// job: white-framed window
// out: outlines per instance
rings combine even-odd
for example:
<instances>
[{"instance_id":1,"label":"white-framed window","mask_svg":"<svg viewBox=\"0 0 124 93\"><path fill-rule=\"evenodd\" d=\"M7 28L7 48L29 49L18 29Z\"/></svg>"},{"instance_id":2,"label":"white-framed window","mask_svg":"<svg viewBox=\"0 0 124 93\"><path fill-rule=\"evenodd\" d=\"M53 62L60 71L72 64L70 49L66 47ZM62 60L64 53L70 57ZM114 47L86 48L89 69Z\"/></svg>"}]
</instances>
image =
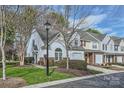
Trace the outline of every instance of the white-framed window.
<instances>
[{"instance_id":1,"label":"white-framed window","mask_svg":"<svg viewBox=\"0 0 124 93\"><path fill-rule=\"evenodd\" d=\"M93 42L92 48L95 49L97 49L97 43L95 42Z\"/></svg>"},{"instance_id":2,"label":"white-framed window","mask_svg":"<svg viewBox=\"0 0 124 93\"><path fill-rule=\"evenodd\" d=\"M58 49L55 49L55 61L59 61L62 60L63 56L62 58L62 50L60 48L56 48Z\"/></svg>"}]
</instances>

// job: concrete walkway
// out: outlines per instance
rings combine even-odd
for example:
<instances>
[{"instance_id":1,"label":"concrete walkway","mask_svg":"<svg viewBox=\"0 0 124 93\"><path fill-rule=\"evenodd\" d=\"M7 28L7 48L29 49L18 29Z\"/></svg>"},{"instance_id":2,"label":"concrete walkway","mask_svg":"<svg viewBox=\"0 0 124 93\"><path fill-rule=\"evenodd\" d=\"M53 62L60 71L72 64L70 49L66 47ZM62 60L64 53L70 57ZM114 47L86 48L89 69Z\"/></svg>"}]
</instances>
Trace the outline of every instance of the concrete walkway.
<instances>
[{"instance_id":1,"label":"concrete walkway","mask_svg":"<svg viewBox=\"0 0 124 93\"><path fill-rule=\"evenodd\" d=\"M107 69L100 67L89 65L88 64L87 68L93 70L100 71L104 73L110 73L117 72L119 71Z\"/></svg>"}]
</instances>

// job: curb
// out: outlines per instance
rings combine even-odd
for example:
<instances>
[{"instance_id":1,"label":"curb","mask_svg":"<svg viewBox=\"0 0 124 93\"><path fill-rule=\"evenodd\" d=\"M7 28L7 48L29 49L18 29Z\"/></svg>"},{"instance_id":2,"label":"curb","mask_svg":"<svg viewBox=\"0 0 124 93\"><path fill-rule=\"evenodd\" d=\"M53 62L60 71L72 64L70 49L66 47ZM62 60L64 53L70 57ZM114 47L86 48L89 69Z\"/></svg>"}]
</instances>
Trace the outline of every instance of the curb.
<instances>
[{"instance_id":1,"label":"curb","mask_svg":"<svg viewBox=\"0 0 124 93\"><path fill-rule=\"evenodd\" d=\"M93 77L107 75L117 73L124 72L124 71L119 71L117 72L105 73L93 75L86 76L80 77L71 78L67 79L59 80L49 82L36 84L22 87L23 88L42 88L54 85L65 83L73 81L81 80L82 79L86 79L93 78Z\"/></svg>"}]
</instances>

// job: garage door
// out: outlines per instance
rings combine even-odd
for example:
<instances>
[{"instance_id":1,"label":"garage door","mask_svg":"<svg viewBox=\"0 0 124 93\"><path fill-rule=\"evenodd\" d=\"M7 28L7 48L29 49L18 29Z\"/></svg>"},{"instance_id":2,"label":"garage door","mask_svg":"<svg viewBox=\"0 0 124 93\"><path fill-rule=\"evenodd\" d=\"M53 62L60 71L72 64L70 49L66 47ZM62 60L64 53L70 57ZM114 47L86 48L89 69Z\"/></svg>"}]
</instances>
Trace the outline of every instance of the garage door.
<instances>
[{"instance_id":1,"label":"garage door","mask_svg":"<svg viewBox=\"0 0 124 93\"><path fill-rule=\"evenodd\" d=\"M122 63L122 57L120 56L117 57L117 62L120 63Z\"/></svg>"},{"instance_id":2,"label":"garage door","mask_svg":"<svg viewBox=\"0 0 124 93\"><path fill-rule=\"evenodd\" d=\"M71 61L72 60L83 60L83 56L82 53L72 53Z\"/></svg>"},{"instance_id":3,"label":"garage door","mask_svg":"<svg viewBox=\"0 0 124 93\"><path fill-rule=\"evenodd\" d=\"M102 64L103 60L103 56L101 55L96 55L95 60L97 65L98 64Z\"/></svg>"}]
</instances>

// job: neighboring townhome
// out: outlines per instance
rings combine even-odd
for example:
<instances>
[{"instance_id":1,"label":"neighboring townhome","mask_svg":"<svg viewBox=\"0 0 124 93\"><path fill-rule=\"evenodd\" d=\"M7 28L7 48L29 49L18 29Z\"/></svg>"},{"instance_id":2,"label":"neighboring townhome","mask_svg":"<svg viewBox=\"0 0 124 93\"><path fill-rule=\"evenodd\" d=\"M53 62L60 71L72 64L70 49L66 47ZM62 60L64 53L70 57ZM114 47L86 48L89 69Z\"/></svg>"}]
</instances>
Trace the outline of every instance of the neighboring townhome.
<instances>
[{"instance_id":1,"label":"neighboring townhome","mask_svg":"<svg viewBox=\"0 0 124 93\"><path fill-rule=\"evenodd\" d=\"M113 36L111 38L114 42L114 62L123 63L124 63L124 39L122 38L117 37Z\"/></svg>"},{"instance_id":2,"label":"neighboring townhome","mask_svg":"<svg viewBox=\"0 0 124 93\"><path fill-rule=\"evenodd\" d=\"M89 64L102 64L103 62L103 57L104 53L101 49L102 43L103 40L104 42L104 38L107 36L102 34L100 35L94 33L82 31L79 32L81 37L80 40L81 38L81 45L85 50L85 61Z\"/></svg>"},{"instance_id":3,"label":"neighboring townhome","mask_svg":"<svg viewBox=\"0 0 124 93\"><path fill-rule=\"evenodd\" d=\"M80 37L81 46L85 49L85 61L89 64L102 64L119 62L123 63L124 61L124 39L122 39L118 37L113 37L112 35L112 37L106 34L96 34L91 32L79 31Z\"/></svg>"},{"instance_id":4,"label":"neighboring townhome","mask_svg":"<svg viewBox=\"0 0 124 93\"><path fill-rule=\"evenodd\" d=\"M38 61L44 61L45 63L46 53L46 46L47 44L46 39L47 41L46 34L46 30L44 29L35 28L32 32L32 33L29 40L27 44L27 49L26 53L27 57L34 57L34 63L38 63ZM66 51L64 42L62 34L60 32L53 29L52 28L49 32L48 37L49 35L49 59L55 62L57 62L63 60L67 58L66 55ZM73 39L74 35L72 37L72 41L75 40L75 47L71 42L72 47L71 45L69 48L69 56L70 60L84 60L84 52L83 48L79 47L78 44L80 36L77 40L77 38L79 36L78 34L78 36L77 35L75 39Z\"/></svg>"}]
</instances>

